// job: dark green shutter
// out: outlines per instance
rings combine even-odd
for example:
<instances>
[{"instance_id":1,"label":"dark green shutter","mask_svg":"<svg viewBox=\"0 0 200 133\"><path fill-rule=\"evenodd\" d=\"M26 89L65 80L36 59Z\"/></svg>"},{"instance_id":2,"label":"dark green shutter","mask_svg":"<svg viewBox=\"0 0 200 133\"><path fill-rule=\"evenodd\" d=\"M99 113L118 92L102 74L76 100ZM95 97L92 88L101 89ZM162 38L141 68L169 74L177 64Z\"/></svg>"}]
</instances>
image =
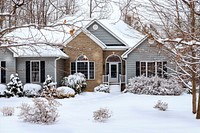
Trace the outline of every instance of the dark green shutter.
<instances>
[{"instance_id":1,"label":"dark green shutter","mask_svg":"<svg viewBox=\"0 0 200 133\"><path fill-rule=\"evenodd\" d=\"M164 78L167 78L167 62L165 62L167 61L163 62L163 70Z\"/></svg>"},{"instance_id":2,"label":"dark green shutter","mask_svg":"<svg viewBox=\"0 0 200 133\"><path fill-rule=\"evenodd\" d=\"M40 74L41 78L41 82L42 84L45 80L45 61L41 61L40 64L41 74L40 72L41 76Z\"/></svg>"},{"instance_id":3,"label":"dark green shutter","mask_svg":"<svg viewBox=\"0 0 200 133\"><path fill-rule=\"evenodd\" d=\"M140 76L140 62L138 61L136 61L136 76Z\"/></svg>"},{"instance_id":4,"label":"dark green shutter","mask_svg":"<svg viewBox=\"0 0 200 133\"><path fill-rule=\"evenodd\" d=\"M5 61L1 61L1 83L6 83L6 62Z\"/></svg>"},{"instance_id":5,"label":"dark green shutter","mask_svg":"<svg viewBox=\"0 0 200 133\"><path fill-rule=\"evenodd\" d=\"M25 66L26 69L26 83L30 83L30 61L26 61L26 65L25 63L26 67Z\"/></svg>"}]
</instances>

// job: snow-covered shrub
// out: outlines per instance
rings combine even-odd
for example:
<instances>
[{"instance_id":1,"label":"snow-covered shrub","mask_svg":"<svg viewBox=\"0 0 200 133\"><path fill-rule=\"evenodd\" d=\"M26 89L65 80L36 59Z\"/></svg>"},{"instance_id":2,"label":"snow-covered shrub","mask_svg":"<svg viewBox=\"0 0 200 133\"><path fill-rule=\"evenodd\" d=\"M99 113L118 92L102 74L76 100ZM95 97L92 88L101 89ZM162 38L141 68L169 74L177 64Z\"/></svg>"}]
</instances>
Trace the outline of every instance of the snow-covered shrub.
<instances>
[{"instance_id":1,"label":"snow-covered shrub","mask_svg":"<svg viewBox=\"0 0 200 133\"><path fill-rule=\"evenodd\" d=\"M10 75L10 81L7 85L7 91L5 91L5 95L8 97L17 95L18 96L20 97L23 96L23 87L22 83L19 79L17 72L15 75L13 74Z\"/></svg>"},{"instance_id":2,"label":"snow-covered shrub","mask_svg":"<svg viewBox=\"0 0 200 133\"><path fill-rule=\"evenodd\" d=\"M110 93L109 85L105 84L100 84L100 85L95 87L94 90L96 92L101 92Z\"/></svg>"},{"instance_id":3,"label":"snow-covered shrub","mask_svg":"<svg viewBox=\"0 0 200 133\"><path fill-rule=\"evenodd\" d=\"M10 116L14 115L14 107L4 107L1 109L1 113L2 112L4 116Z\"/></svg>"},{"instance_id":4,"label":"snow-covered shrub","mask_svg":"<svg viewBox=\"0 0 200 133\"><path fill-rule=\"evenodd\" d=\"M5 91L7 90L7 86L3 84L0 84L0 97L4 97L5 95Z\"/></svg>"},{"instance_id":5,"label":"snow-covered shrub","mask_svg":"<svg viewBox=\"0 0 200 133\"><path fill-rule=\"evenodd\" d=\"M153 107L162 111L166 111L168 108L168 104L164 102L163 102L160 100L158 100L155 106Z\"/></svg>"},{"instance_id":6,"label":"snow-covered shrub","mask_svg":"<svg viewBox=\"0 0 200 133\"><path fill-rule=\"evenodd\" d=\"M71 88L64 86L60 86L62 87L58 87L57 90L57 98L65 98L74 97L75 95L75 91Z\"/></svg>"},{"instance_id":7,"label":"snow-covered shrub","mask_svg":"<svg viewBox=\"0 0 200 133\"><path fill-rule=\"evenodd\" d=\"M27 83L29 84L25 84L24 86L24 90L23 88L24 92L24 95L28 97L35 97L40 96L42 89L41 85L37 84Z\"/></svg>"},{"instance_id":8,"label":"snow-covered shrub","mask_svg":"<svg viewBox=\"0 0 200 133\"><path fill-rule=\"evenodd\" d=\"M43 87L42 96L49 97L56 96L56 88L55 87L56 83L54 83L51 76L47 75L47 77L44 83L43 82Z\"/></svg>"},{"instance_id":9,"label":"snow-covered shrub","mask_svg":"<svg viewBox=\"0 0 200 133\"><path fill-rule=\"evenodd\" d=\"M26 103L21 104L21 106L17 108L21 109L20 110L19 119L22 119L27 122L42 124L50 124L54 123L57 119L59 115L58 116L57 107L62 104L51 98L46 99L42 98L35 98L33 99L34 105L30 105Z\"/></svg>"},{"instance_id":10,"label":"snow-covered shrub","mask_svg":"<svg viewBox=\"0 0 200 133\"><path fill-rule=\"evenodd\" d=\"M172 78L168 79L166 79L160 78L156 76L157 77L151 77L151 78L143 76L139 76L141 77L136 77L129 79L129 83L124 91L125 93L128 92L136 94L156 95L180 95L183 91L183 90L176 80Z\"/></svg>"},{"instance_id":11,"label":"snow-covered shrub","mask_svg":"<svg viewBox=\"0 0 200 133\"><path fill-rule=\"evenodd\" d=\"M72 75L67 76L69 77L64 77L62 81L62 84L65 86L67 86L73 89L74 89L77 94L80 94L86 86L87 85L86 83L86 79L84 74L80 73L75 73Z\"/></svg>"},{"instance_id":12,"label":"snow-covered shrub","mask_svg":"<svg viewBox=\"0 0 200 133\"><path fill-rule=\"evenodd\" d=\"M94 120L99 122L103 122L109 119L112 115L111 116L112 113L109 109L105 108L100 108L100 109L93 112L93 116Z\"/></svg>"}]
</instances>

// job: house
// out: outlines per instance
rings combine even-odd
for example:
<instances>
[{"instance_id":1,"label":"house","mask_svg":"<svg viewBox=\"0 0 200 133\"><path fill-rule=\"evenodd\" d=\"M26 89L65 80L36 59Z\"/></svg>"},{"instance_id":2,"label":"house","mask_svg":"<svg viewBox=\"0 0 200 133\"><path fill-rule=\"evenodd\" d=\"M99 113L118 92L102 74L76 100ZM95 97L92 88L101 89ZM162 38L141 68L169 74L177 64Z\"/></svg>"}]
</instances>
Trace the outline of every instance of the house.
<instances>
[{"instance_id":1,"label":"house","mask_svg":"<svg viewBox=\"0 0 200 133\"><path fill-rule=\"evenodd\" d=\"M5 50L1 51L1 55L6 55L0 58L2 68L6 66L6 70L1 69L1 83L8 82L10 73L17 72L23 83L40 83L44 81L46 75L51 75L56 82L61 85L60 81L65 76L78 72L80 72L84 74L87 80L87 91L93 91L94 87L98 86L99 84L120 85L123 89L128 79L135 76L144 75L148 76L157 75L165 78L167 69L166 65L170 64L167 56L158 49L155 45L148 42L148 38L130 27L121 20L116 21L108 20L99 20L95 19L86 22L82 25L76 27L69 31L69 34L56 34L56 37L51 37L47 31L42 34L47 34L45 39L51 42L51 38L55 42L59 41L63 44L63 50L55 46L44 44L43 45L39 44L35 46L26 46L10 47ZM23 43L27 43L27 39L25 39ZM41 40L42 37L35 38ZM64 38L64 44L61 42Z\"/></svg>"},{"instance_id":2,"label":"house","mask_svg":"<svg viewBox=\"0 0 200 133\"><path fill-rule=\"evenodd\" d=\"M122 21L97 20L95 19L88 24L84 27L76 31L66 42L64 46L64 51L69 55L69 59L64 63L66 63L65 72L69 72L66 74L72 74L78 72L84 73L87 79L88 86L87 90L92 92L94 87L102 83L109 84L116 84L121 85L122 89L123 89L129 78L145 74L148 76L158 75L162 77L166 76L164 72L167 71L166 63L169 61L167 56L163 53L154 45L149 45L148 38L130 27ZM162 67L162 69L158 69L158 67Z\"/></svg>"}]
</instances>

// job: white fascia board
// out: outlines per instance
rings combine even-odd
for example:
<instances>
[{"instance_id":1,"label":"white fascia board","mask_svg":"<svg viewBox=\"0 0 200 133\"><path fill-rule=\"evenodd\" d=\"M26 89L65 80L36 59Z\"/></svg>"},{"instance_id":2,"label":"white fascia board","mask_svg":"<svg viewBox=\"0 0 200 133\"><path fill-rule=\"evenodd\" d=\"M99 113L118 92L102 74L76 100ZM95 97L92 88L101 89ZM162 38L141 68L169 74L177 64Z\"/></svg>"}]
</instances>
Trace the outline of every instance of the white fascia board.
<instances>
[{"instance_id":1,"label":"white fascia board","mask_svg":"<svg viewBox=\"0 0 200 133\"><path fill-rule=\"evenodd\" d=\"M121 59L126 59L128 57L128 53L129 54L136 48L141 44L143 43L141 42L144 42L148 37L149 36L145 36L142 40L138 42L135 46L130 48L125 52L123 53L121 57L123 58Z\"/></svg>"},{"instance_id":2,"label":"white fascia board","mask_svg":"<svg viewBox=\"0 0 200 133\"><path fill-rule=\"evenodd\" d=\"M101 22L96 19L95 19L89 23L86 27L86 29L90 26L95 22L99 24L101 26L108 32L121 42L121 43L127 45L125 46L130 46L119 37L115 34L108 28L101 23Z\"/></svg>"},{"instance_id":3,"label":"white fascia board","mask_svg":"<svg viewBox=\"0 0 200 133\"><path fill-rule=\"evenodd\" d=\"M65 46L69 43L75 38L82 32L86 34L84 35L86 35L96 43L103 49L107 48L106 47L106 45L96 37L90 32L86 29L84 28L79 29L74 35L73 35L68 38L64 45Z\"/></svg>"}]
</instances>

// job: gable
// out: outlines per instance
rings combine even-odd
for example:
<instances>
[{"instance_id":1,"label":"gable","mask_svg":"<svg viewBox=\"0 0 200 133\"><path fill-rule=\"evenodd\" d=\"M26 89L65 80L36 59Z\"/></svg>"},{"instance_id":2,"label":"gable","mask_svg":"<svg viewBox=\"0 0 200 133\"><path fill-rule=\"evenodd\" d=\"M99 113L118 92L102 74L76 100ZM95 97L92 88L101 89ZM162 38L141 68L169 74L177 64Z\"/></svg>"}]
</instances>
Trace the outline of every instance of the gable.
<instances>
[{"instance_id":1,"label":"gable","mask_svg":"<svg viewBox=\"0 0 200 133\"><path fill-rule=\"evenodd\" d=\"M148 39L146 39L142 42L141 43L141 44L136 47L130 51L130 52L127 57L127 60L132 60L132 59L140 61L139 60L166 60L167 58L166 54L163 50L163 46L162 48L159 48L155 45L151 45L148 43Z\"/></svg>"},{"instance_id":2,"label":"gable","mask_svg":"<svg viewBox=\"0 0 200 133\"><path fill-rule=\"evenodd\" d=\"M126 46L116 38L106 30L100 25L96 22L92 23L87 29L89 31L96 37L101 41L107 46Z\"/></svg>"}]
</instances>

